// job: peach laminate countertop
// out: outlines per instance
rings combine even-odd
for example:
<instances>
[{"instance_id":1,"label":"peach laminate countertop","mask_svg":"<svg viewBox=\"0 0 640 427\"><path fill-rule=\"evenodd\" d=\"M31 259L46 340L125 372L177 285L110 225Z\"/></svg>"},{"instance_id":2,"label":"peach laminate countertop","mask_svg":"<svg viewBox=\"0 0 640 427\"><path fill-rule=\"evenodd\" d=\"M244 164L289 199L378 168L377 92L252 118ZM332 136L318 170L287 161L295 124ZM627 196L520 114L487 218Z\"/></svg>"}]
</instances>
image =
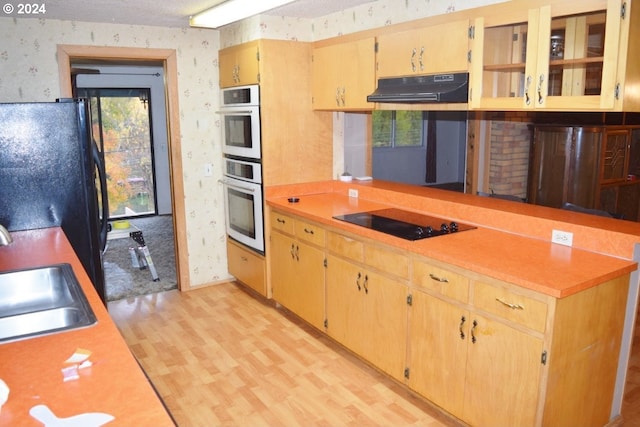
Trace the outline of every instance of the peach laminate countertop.
<instances>
[{"instance_id":1,"label":"peach laminate countertop","mask_svg":"<svg viewBox=\"0 0 640 427\"><path fill-rule=\"evenodd\" d=\"M28 414L31 407L40 404L47 405L57 417L64 418L88 412L100 412L112 415L115 419L105 425L112 426L169 426L174 424L120 334L61 229L57 227L12 233L14 242L8 246L0 246L0 271L4 271L62 263L70 263L97 318L97 323L90 327L24 340L0 344L0 377L10 388L9 398L0 411L0 426L43 426ZM64 382L61 370L65 362L78 348L91 351L91 367L80 369L80 379Z\"/></svg>"},{"instance_id":2,"label":"peach laminate countertop","mask_svg":"<svg viewBox=\"0 0 640 427\"><path fill-rule=\"evenodd\" d=\"M498 230L494 228L470 221L461 214L473 209L474 205L467 205L459 212L454 209L454 217L438 210L438 202L425 198L425 203L433 209L416 209L417 201L403 196L404 203L389 196L386 188L379 198L374 192L368 192L370 184L347 184L330 182L305 185L282 186L266 190L267 204L273 208L336 228L379 241L392 246L502 280L558 298L566 297L606 281L634 271L638 266L631 260L572 247L563 246L536 238ZM449 235L415 241L408 241L334 219L333 216L379 209L390 207L402 208L476 225L476 229ZM360 198L348 197L345 193L347 187L360 189ZM288 196L297 196L301 200L297 203L288 203ZM438 191L436 195L452 192ZM362 198L363 193L369 198Z\"/></svg>"}]
</instances>

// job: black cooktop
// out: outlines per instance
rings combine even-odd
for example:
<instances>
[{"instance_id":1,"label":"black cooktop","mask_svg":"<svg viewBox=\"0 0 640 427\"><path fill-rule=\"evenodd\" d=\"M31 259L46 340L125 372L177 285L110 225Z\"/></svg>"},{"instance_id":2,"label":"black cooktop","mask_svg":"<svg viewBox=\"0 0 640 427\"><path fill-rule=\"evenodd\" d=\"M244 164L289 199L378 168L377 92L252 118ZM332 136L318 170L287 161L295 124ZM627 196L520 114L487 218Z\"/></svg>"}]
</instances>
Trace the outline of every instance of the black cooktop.
<instances>
[{"instance_id":1,"label":"black cooktop","mask_svg":"<svg viewBox=\"0 0 640 427\"><path fill-rule=\"evenodd\" d=\"M408 240L418 240L426 238L440 236L476 228L476 227L452 221L394 208L380 210L335 216L333 218L398 237Z\"/></svg>"}]
</instances>

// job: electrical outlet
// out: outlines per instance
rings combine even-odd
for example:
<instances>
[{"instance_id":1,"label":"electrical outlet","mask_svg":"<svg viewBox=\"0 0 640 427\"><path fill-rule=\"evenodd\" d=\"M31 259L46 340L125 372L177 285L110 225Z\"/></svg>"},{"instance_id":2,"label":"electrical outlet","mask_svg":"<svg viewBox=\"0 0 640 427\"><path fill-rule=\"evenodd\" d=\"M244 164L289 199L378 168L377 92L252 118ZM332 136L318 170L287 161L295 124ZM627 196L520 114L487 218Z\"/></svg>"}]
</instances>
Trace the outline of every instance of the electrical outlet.
<instances>
[{"instance_id":1,"label":"electrical outlet","mask_svg":"<svg viewBox=\"0 0 640 427\"><path fill-rule=\"evenodd\" d=\"M213 170L212 172L213 167L212 164L208 163L204 165L204 176L212 176Z\"/></svg>"},{"instance_id":2,"label":"electrical outlet","mask_svg":"<svg viewBox=\"0 0 640 427\"><path fill-rule=\"evenodd\" d=\"M557 230L553 229L555 230L552 230L552 235L551 239L552 243L555 243L567 246L572 246L573 237L573 233Z\"/></svg>"},{"instance_id":3,"label":"electrical outlet","mask_svg":"<svg viewBox=\"0 0 640 427\"><path fill-rule=\"evenodd\" d=\"M358 198L358 190L356 189L349 189L348 192L349 197Z\"/></svg>"}]
</instances>

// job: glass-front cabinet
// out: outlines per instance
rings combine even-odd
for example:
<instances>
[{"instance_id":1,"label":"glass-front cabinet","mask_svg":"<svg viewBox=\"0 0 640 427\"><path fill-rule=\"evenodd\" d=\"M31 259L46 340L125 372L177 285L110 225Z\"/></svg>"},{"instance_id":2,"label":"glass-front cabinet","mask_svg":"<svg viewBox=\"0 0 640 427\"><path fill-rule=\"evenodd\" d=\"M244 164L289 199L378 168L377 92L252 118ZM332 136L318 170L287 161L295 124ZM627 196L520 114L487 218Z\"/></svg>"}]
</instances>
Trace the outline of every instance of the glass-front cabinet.
<instances>
[{"instance_id":1,"label":"glass-front cabinet","mask_svg":"<svg viewBox=\"0 0 640 427\"><path fill-rule=\"evenodd\" d=\"M548 5L528 10L520 8L512 12L480 17L475 20L472 44L472 60L470 106L477 109L494 109L599 110L614 109L616 76L621 17L619 0L607 0L578 2L552 2Z\"/></svg>"}]
</instances>

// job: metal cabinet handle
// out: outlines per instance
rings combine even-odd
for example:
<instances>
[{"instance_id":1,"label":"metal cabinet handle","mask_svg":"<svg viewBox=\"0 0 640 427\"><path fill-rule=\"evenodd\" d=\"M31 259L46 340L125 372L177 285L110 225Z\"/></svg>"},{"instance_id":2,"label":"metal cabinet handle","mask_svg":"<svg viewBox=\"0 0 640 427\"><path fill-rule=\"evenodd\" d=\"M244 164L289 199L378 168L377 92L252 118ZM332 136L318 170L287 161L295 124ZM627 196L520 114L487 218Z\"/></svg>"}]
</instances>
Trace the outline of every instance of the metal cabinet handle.
<instances>
[{"instance_id":1,"label":"metal cabinet handle","mask_svg":"<svg viewBox=\"0 0 640 427\"><path fill-rule=\"evenodd\" d=\"M461 316L461 321L459 327L460 337L463 341L465 338L465 334L463 330L464 325L466 321L466 320L465 316Z\"/></svg>"},{"instance_id":2,"label":"metal cabinet handle","mask_svg":"<svg viewBox=\"0 0 640 427\"><path fill-rule=\"evenodd\" d=\"M419 59L420 71L422 71L424 70L424 66L423 57L425 49L424 47L421 47L420 56L419 54Z\"/></svg>"},{"instance_id":3,"label":"metal cabinet handle","mask_svg":"<svg viewBox=\"0 0 640 427\"><path fill-rule=\"evenodd\" d=\"M544 98L542 94L542 88L545 78L543 74L542 73L539 77L539 81L537 90L538 96L538 104L542 104L544 100Z\"/></svg>"},{"instance_id":4,"label":"metal cabinet handle","mask_svg":"<svg viewBox=\"0 0 640 427\"><path fill-rule=\"evenodd\" d=\"M286 221L284 219L278 218L276 220L278 223L285 224Z\"/></svg>"},{"instance_id":5,"label":"metal cabinet handle","mask_svg":"<svg viewBox=\"0 0 640 427\"><path fill-rule=\"evenodd\" d=\"M292 242L290 252L292 259L295 259L295 246Z\"/></svg>"},{"instance_id":6,"label":"metal cabinet handle","mask_svg":"<svg viewBox=\"0 0 640 427\"><path fill-rule=\"evenodd\" d=\"M412 51L411 59L410 63L411 62L412 71L416 72L416 68L415 57L417 53L417 50L414 48Z\"/></svg>"},{"instance_id":7,"label":"metal cabinet handle","mask_svg":"<svg viewBox=\"0 0 640 427\"><path fill-rule=\"evenodd\" d=\"M298 262L300 258L299 257L299 247L300 246L296 245L295 257Z\"/></svg>"},{"instance_id":8,"label":"metal cabinet handle","mask_svg":"<svg viewBox=\"0 0 640 427\"><path fill-rule=\"evenodd\" d=\"M366 294L368 294L368 275L365 275L365 277L363 285L364 289Z\"/></svg>"},{"instance_id":9,"label":"metal cabinet handle","mask_svg":"<svg viewBox=\"0 0 640 427\"><path fill-rule=\"evenodd\" d=\"M532 79L530 75L528 75L526 79L525 90L524 92L525 102L526 105L530 105L531 102L529 94L529 90Z\"/></svg>"},{"instance_id":10,"label":"metal cabinet handle","mask_svg":"<svg viewBox=\"0 0 640 427\"><path fill-rule=\"evenodd\" d=\"M343 107L345 106L346 92L346 90L344 86L342 87L341 98L341 102Z\"/></svg>"},{"instance_id":11,"label":"metal cabinet handle","mask_svg":"<svg viewBox=\"0 0 640 427\"><path fill-rule=\"evenodd\" d=\"M430 272L429 277L433 280L439 282L447 283L449 282L447 278L436 276L435 274L431 273Z\"/></svg>"},{"instance_id":12,"label":"metal cabinet handle","mask_svg":"<svg viewBox=\"0 0 640 427\"><path fill-rule=\"evenodd\" d=\"M524 306L523 306L520 304L515 304L509 303L499 298L496 298L496 301L514 310L524 310Z\"/></svg>"},{"instance_id":13,"label":"metal cabinet handle","mask_svg":"<svg viewBox=\"0 0 640 427\"><path fill-rule=\"evenodd\" d=\"M340 104L340 87L337 87L336 90L336 97L335 95L336 104L339 108Z\"/></svg>"},{"instance_id":14,"label":"metal cabinet handle","mask_svg":"<svg viewBox=\"0 0 640 427\"><path fill-rule=\"evenodd\" d=\"M472 324L473 325L470 332L471 334L472 339L471 339L473 344L477 343L476 342L475 330L478 325L477 321L475 319Z\"/></svg>"},{"instance_id":15,"label":"metal cabinet handle","mask_svg":"<svg viewBox=\"0 0 640 427\"><path fill-rule=\"evenodd\" d=\"M361 272L358 272L357 278L356 280L356 284L359 292L361 289L360 280L362 277L362 276Z\"/></svg>"},{"instance_id":16,"label":"metal cabinet handle","mask_svg":"<svg viewBox=\"0 0 640 427\"><path fill-rule=\"evenodd\" d=\"M304 228L304 231L305 233L313 235L314 233L313 229L310 229Z\"/></svg>"}]
</instances>

